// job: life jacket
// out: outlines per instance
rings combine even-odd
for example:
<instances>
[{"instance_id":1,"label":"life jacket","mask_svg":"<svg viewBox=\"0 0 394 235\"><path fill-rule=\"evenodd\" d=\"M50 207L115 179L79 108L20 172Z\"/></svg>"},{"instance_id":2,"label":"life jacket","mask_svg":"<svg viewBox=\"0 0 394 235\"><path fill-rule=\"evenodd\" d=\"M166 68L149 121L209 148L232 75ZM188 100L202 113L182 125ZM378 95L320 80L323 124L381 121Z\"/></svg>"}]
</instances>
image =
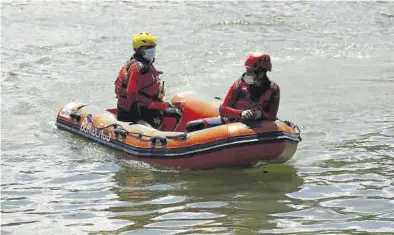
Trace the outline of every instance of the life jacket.
<instances>
[{"instance_id":1,"label":"life jacket","mask_svg":"<svg viewBox=\"0 0 394 235\"><path fill-rule=\"evenodd\" d=\"M157 96L160 90L160 82L159 73L152 64L146 65L132 58L122 67L117 78L115 82L115 93L118 100L118 107L128 112L133 104L133 103L138 102L138 105L148 106ZM127 92L129 86L133 86L130 90L132 91L127 94ZM130 81L131 78L134 81ZM134 75L133 73L138 73Z\"/></svg>"},{"instance_id":2,"label":"life jacket","mask_svg":"<svg viewBox=\"0 0 394 235\"><path fill-rule=\"evenodd\" d=\"M269 87L267 88L257 100L253 100L252 97L250 90L246 84L246 83L241 80L240 79L238 85L239 85L238 89L240 89L238 96L232 108L240 110L254 109L257 108L265 110L268 106L272 95L275 91L279 89L279 86L274 82L270 81Z\"/></svg>"}]
</instances>

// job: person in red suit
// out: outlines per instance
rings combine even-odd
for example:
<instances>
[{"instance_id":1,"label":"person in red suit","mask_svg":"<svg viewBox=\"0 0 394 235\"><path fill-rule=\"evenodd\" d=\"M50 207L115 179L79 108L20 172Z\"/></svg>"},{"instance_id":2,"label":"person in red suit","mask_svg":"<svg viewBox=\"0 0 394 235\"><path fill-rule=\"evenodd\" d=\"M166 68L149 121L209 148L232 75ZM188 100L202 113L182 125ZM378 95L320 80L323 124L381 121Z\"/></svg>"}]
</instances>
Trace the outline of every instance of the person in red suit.
<instances>
[{"instance_id":1,"label":"person in red suit","mask_svg":"<svg viewBox=\"0 0 394 235\"><path fill-rule=\"evenodd\" d=\"M153 127L158 128L160 125L163 117L163 113L171 107L168 102L162 100L165 94L164 87L161 86L161 81L159 75L160 73L154 66L156 46L157 42L156 37L148 33L139 33L133 37L133 48L135 53L132 56L121 69L115 83L115 92L117 100L117 119L120 121L134 122L145 121Z\"/></svg>"},{"instance_id":2,"label":"person in red suit","mask_svg":"<svg viewBox=\"0 0 394 235\"><path fill-rule=\"evenodd\" d=\"M206 118L189 122L186 126L186 130L190 132L231 122L258 120L276 120L280 101L280 90L279 85L269 79L267 75L272 69L271 59L269 55L264 53L255 53L248 56L244 64L246 70L241 77L234 82L230 88L222 104L219 108L220 117Z\"/></svg>"}]
</instances>

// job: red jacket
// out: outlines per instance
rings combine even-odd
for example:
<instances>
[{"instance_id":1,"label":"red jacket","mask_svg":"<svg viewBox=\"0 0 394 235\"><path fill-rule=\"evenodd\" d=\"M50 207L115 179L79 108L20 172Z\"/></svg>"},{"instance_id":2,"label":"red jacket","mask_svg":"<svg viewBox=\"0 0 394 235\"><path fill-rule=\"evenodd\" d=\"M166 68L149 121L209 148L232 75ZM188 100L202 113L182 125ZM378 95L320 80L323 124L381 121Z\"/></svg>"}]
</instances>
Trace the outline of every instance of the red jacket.
<instances>
[{"instance_id":1,"label":"red jacket","mask_svg":"<svg viewBox=\"0 0 394 235\"><path fill-rule=\"evenodd\" d=\"M265 86L261 87L261 89L265 89L265 91L257 91L262 94L253 100L250 86L246 85L242 79L237 79L230 88L222 104L219 109L220 115L227 118L235 120L239 120L241 116L241 112L245 110L252 109L259 109L262 113L262 120L276 120L279 106L280 98L280 90L279 85L271 81Z\"/></svg>"},{"instance_id":2,"label":"red jacket","mask_svg":"<svg viewBox=\"0 0 394 235\"><path fill-rule=\"evenodd\" d=\"M133 103L137 102L137 104L141 106L145 106L151 109L164 109L168 106L163 102L157 99L157 95L159 94L160 90L160 82L159 73L152 64L146 65L134 59L130 59L121 69L117 78L115 82L115 90L116 96L118 100L118 107L126 111L129 111ZM150 66L147 68L144 66Z\"/></svg>"}]
</instances>

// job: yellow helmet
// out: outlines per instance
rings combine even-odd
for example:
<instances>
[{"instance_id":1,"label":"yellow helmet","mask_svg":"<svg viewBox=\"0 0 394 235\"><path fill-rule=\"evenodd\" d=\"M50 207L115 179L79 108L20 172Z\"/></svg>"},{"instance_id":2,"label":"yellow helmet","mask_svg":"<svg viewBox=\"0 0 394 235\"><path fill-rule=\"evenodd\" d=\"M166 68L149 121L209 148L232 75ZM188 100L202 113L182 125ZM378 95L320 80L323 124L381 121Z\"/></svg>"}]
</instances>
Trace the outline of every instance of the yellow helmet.
<instances>
[{"instance_id":1,"label":"yellow helmet","mask_svg":"<svg viewBox=\"0 0 394 235\"><path fill-rule=\"evenodd\" d=\"M155 36L152 35L148 33L140 33L136 35L135 35L133 39L133 48L136 49L137 49L143 46L156 46L157 41Z\"/></svg>"}]
</instances>

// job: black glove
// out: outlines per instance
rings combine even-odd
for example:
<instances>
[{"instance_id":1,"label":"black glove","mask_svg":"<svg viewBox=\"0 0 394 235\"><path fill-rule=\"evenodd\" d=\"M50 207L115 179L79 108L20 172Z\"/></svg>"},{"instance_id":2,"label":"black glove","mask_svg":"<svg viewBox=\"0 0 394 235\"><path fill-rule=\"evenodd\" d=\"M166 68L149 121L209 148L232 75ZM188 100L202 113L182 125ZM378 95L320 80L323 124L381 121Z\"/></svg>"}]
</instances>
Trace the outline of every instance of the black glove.
<instances>
[{"instance_id":1,"label":"black glove","mask_svg":"<svg viewBox=\"0 0 394 235\"><path fill-rule=\"evenodd\" d=\"M253 119L257 120L262 119L262 111L258 109L254 109L253 111L252 109L253 115Z\"/></svg>"},{"instance_id":2,"label":"black glove","mask_svg":"<svg viewBox=\"0 0 394 235\"><path fill-rule=\"evenodd\" d=\"M255 116L253 111L251 110L245 110L241 112L241 120L250 120L254 118L254 116Z\"/></svg>"}]
</instances>

